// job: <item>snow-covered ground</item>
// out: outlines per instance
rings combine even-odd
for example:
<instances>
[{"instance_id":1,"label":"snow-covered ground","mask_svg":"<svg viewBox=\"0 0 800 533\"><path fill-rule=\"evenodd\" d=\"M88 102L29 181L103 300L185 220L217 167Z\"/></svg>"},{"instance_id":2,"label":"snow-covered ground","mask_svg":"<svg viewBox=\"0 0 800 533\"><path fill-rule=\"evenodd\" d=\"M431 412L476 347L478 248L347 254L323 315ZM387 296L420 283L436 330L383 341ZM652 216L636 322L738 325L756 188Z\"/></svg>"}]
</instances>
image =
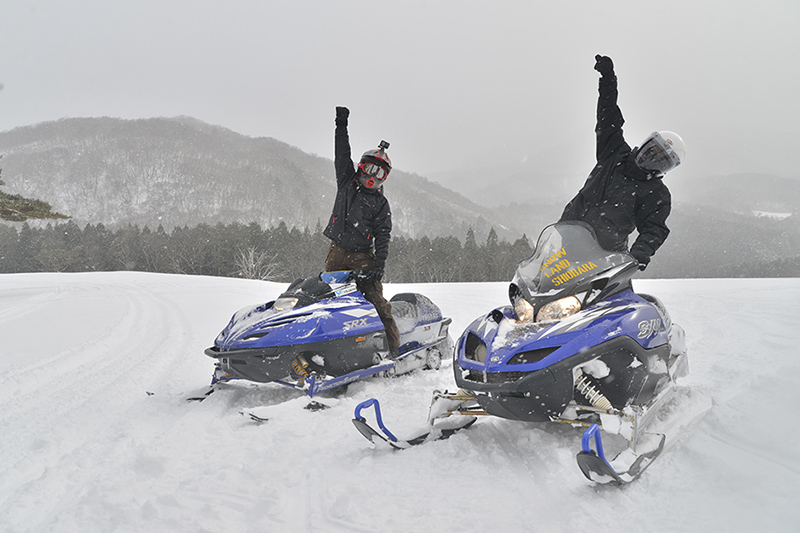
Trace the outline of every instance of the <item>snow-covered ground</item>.
<instances>
[{"instance_id":1,"label":"snow-covered ground","mask_svg":"<svg viewBox=\"0 0 800 533\"><path fill-rule=\"evenodd\" d=\"M236 309L275 297L286 285L243 280L136 273L0 274L0 532L64 532L481 531L649 531L800 532L800 424L794 411L800 400L800 279L714 280L654 280L637 282L636 289L659 295L688 335L691 375L682 383L713 397L713 408L636 482L623 487L595 486L583 477L575 462L581 430L485 418L453 438L398 452L374 449L350 424L356 403L372 397L380 398L387 426L400 437L411 437L424 423L432 389L454 387L451 366L392 379L376 378L353 384L341 397L325 400L334 407L317 413L302 408L309 402L296 391L275 385L233 384L200 403L187 403L184 398L206 390L213 362L202 354ZM455 338L475 316L505 303L506 283L387 285L387 295L412 289L428 295L452 318ZM257 406L270 420L256 425L239 411Z\"/></svg>"}]
</instances>

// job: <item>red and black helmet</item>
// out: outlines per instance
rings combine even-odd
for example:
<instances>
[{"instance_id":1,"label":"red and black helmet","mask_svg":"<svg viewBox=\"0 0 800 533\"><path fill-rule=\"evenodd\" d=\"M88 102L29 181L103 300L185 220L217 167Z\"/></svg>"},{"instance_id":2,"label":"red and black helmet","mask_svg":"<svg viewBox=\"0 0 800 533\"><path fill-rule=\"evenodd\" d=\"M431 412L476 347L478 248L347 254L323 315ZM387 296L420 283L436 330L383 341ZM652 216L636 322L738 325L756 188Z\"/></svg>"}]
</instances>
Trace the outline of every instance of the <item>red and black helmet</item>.
<instances>
[{"instance_id":1,"label":"red and black helmet","mask_svg":"<svg viewBox=\"0 0 800 533\"><path fill-rule=\"evenodd\" d=\"M385 150L389 148L389 143L383 140L379 144L379 149L369 150L363 154L358 165L358 178L362 186L369 190L380 190L391 169L391 162Z\"/></svg>"}]
</instances>

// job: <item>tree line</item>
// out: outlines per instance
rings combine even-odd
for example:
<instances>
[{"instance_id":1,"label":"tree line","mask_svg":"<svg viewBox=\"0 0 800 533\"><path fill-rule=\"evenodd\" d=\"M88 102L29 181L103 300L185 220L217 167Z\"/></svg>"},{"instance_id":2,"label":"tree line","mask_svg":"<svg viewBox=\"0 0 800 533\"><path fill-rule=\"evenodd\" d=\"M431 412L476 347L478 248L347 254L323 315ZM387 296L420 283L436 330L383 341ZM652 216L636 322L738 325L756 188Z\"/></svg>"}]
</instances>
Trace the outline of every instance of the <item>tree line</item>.
<instances>
[{"instance_id":1,"label":"tree line","mask_svg":"<svg viewBox=\"0 0 800 533\"><path fill-rule=\"evenodd\" d=\"M160 226L156 230L130 225L111 230L100 224L88 224L82 228L72 221L39 227L24 224L19 228L0 224L0 273L55 272L137 271L249 278L289 283L298 277L308 277L324 270L324 261L330 242L323 234L319 222L314 230L290 228L282 221L277 227L263 228L255 222L248 225L238 223L176 227L169 232ZM507 281L511 279L518 263L532 254L530 240L524 235L512 243L500 239L492 228L485 242L478 242L471 228L462 243L457 237L413 238L398 236L392 237L384 281L398 283Z\"/></svg>"}]
</instances>

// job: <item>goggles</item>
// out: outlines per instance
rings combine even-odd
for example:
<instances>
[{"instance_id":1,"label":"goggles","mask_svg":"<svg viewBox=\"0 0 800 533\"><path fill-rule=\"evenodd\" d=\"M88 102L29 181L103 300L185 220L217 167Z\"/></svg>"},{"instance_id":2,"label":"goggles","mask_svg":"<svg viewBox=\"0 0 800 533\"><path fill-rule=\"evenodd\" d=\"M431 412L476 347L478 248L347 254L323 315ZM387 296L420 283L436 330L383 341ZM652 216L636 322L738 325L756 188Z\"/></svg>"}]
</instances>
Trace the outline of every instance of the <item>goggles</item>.
<instances>
[{"instance_id":1,"label":"goggles","mask_svg":"<svg viewBox=\"0 0 800 533\"><path fill-rule=\"evenodd\" d=\"M381 166L374 163L367 161L359 163L358 167L364 174L370 178L373 178L377 180L382 182L387 178L388 174L385 168Z\"/></svg>"}]
</instances>

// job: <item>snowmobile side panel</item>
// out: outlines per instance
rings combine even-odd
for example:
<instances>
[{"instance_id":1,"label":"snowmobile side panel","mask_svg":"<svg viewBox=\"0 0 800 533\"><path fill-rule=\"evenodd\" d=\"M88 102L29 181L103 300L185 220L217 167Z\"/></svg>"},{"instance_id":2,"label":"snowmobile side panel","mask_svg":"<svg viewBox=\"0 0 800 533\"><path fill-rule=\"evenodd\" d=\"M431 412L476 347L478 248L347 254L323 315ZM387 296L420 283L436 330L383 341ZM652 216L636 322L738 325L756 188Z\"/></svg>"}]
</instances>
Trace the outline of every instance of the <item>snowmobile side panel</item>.
<instances>
[{"instance_id":1,"label":"snowmobile side panel","mask_svg":"<svg viewBox=\"0 0 800 533\"><path fill-rule=\"evenodd\" d=\"M334 376L345 374L361 368L369 367L375 362L376 354L387 350L384 330L367 335L358 334L329 340L310 343L294 343L278 346L225 350L215 347L206 348L205 354L219 360L223 371L251 381L266 383L289 377L292 360L302 353L312 369Z\"/></svg>"}]
</instances>

